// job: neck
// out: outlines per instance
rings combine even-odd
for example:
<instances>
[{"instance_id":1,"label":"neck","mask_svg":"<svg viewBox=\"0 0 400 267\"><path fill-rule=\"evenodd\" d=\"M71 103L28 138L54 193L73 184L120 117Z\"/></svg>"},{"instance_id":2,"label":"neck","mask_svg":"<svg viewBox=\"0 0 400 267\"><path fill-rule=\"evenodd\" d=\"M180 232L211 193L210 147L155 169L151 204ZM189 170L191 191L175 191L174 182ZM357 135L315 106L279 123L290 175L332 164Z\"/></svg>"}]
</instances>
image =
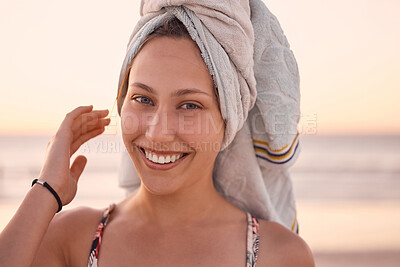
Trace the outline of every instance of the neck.
<instances>
[{"instance_id":1,"label":"neck","mask_svg":"<svg viewBox=\"0 0 400 267\"><path fill-rule=\"evenodd\" d=\"M165 195L157 195L151 192L142 184L136 193L129 198L128 206L131 213L137 218L142 218L146 221L162 226L180 225L189 223L193 224L206 222L207 218L218 216L223 208L228 203L216 190L213 184L212 177L203 183L197 184L174 193Z\"/></svg>"}]
</instances>

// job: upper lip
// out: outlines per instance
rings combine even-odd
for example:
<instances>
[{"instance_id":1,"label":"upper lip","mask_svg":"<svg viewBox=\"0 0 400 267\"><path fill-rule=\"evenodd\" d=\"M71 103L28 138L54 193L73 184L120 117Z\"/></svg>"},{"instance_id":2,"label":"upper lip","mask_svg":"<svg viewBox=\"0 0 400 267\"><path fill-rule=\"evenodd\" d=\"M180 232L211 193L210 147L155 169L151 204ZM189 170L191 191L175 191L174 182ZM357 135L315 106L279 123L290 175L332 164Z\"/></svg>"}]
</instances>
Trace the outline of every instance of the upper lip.
<instances>
[{"instance_id":1,"label":"upper lip","mask_svg":"<svg viewBox=\"0 0 400 267\"><path fill-rule=\"evenodd\" d=\"M138 147L143 149L147 151L148 152L153 152L157 154L186 154L190 152L186 151L188 152L182 151L174 151L158 150L154 149L144 146L138 146Z\"/></svg>"}]
</instances>

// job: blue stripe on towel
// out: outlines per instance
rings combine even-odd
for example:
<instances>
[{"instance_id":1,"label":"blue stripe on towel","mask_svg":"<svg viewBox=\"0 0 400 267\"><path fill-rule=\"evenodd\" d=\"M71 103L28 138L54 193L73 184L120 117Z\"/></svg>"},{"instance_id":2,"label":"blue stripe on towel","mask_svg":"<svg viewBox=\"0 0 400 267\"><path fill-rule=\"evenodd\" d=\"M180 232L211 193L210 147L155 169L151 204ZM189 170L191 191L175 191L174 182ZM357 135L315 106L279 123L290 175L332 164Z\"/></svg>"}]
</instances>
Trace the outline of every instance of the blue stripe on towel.
<instances>
[{"instance_id":1,"label":"blue stripe on towel","mask_svg":"<svg viewBox=\"0 0 400 267\"><path fill-rule=\"evenodd\" d=\"M293 154L289 157L290 158L286 160L281 162L274 161L268 158L261 156L257 154L256 153L256 157L263 159L271 163L276 164L284 164L291 160L296 153L297 149L299 145L299 142L297 142L296 146L295 146Z\"/></svg>"}]
</instances>

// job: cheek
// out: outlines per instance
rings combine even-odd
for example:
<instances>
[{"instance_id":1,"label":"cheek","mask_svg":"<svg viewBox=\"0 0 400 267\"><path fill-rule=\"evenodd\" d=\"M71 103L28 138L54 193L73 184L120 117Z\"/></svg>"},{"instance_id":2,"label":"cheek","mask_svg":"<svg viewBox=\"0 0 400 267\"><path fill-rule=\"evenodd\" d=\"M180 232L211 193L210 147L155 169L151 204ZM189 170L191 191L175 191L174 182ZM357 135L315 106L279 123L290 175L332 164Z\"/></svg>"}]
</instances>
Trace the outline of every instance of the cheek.
<instances>
[{"instance_id":1,"label":"cheek","mask_svg":"<svg viewBox=\"0 0 400 267\"><path fill-rule=\"evenodd\" d=\"M122 134L128 136L134 135L138 133L140 130L140 123L139 114L134 112L125 112L122 109L121 114L121 126Z\"/></svg>"},{"instance_id":2,"label":"cheek","mask_svg":"<svg viewBox=\"0 0 400 267\"><path fill-rule=\"evenodd\" d=\"M141 131L141 127L140 112L138 112L128 103L124 103L121 110L121 128L122 138L125 145L128 151L132 148L132 141L134 140L140 135Z\"/></svg>"},{"instance_id":3,"label":"cheek","mask_svg":"<svg viewBox=\"0 0 400 267\"><path fill-rule=\"evenodd\" d=\"M183 115L179 116L179 124L178 122L180 136L190 142L194 144L196 150L203 150L212 148L218 150L223 138L224 134L224 125L222 119L218 113L206 112L200 112L196 114L191 114Z\"/></svg>"},{"instance_id":4,"label":"cheek","mask_svg":"<svg viewBox=\"0 0 400 267\"><path fill-rule=\"evenodd\" d=\"M124 100L123 104L121 108L121 130L123 135L130 136L134 136L140 134L143 130L143 119L145 114L146 114L145 110L141 109L140 110L140 106L135 105L132 102L127 95Z\"/></svg>"}]
</instances>

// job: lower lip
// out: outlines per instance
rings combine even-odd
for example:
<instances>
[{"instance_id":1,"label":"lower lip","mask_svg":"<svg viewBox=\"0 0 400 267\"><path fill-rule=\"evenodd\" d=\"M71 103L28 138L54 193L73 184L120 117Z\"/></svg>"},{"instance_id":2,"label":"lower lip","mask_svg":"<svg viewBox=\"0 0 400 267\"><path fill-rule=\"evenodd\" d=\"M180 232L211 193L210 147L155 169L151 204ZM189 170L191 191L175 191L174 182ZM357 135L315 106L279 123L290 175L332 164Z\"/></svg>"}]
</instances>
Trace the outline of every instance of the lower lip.
<instances>
[{"instance_id":1,"label":"lower lip","mask_svg":"<svg viewBox=\"0 0 400 267\"><path fill-rule=\"evenodd\" d=\"M180 158L174 162L167 163L165 164L161 164L155 163L146 158L146 156L144 152L139 148L137 147L138 150L142 158L147 166L152 169L157 170L161 170L165 171L173 168L180 164L182 161L186 159L189 155L183 156L185 157Z\"/></svg>"}]
</instances>

